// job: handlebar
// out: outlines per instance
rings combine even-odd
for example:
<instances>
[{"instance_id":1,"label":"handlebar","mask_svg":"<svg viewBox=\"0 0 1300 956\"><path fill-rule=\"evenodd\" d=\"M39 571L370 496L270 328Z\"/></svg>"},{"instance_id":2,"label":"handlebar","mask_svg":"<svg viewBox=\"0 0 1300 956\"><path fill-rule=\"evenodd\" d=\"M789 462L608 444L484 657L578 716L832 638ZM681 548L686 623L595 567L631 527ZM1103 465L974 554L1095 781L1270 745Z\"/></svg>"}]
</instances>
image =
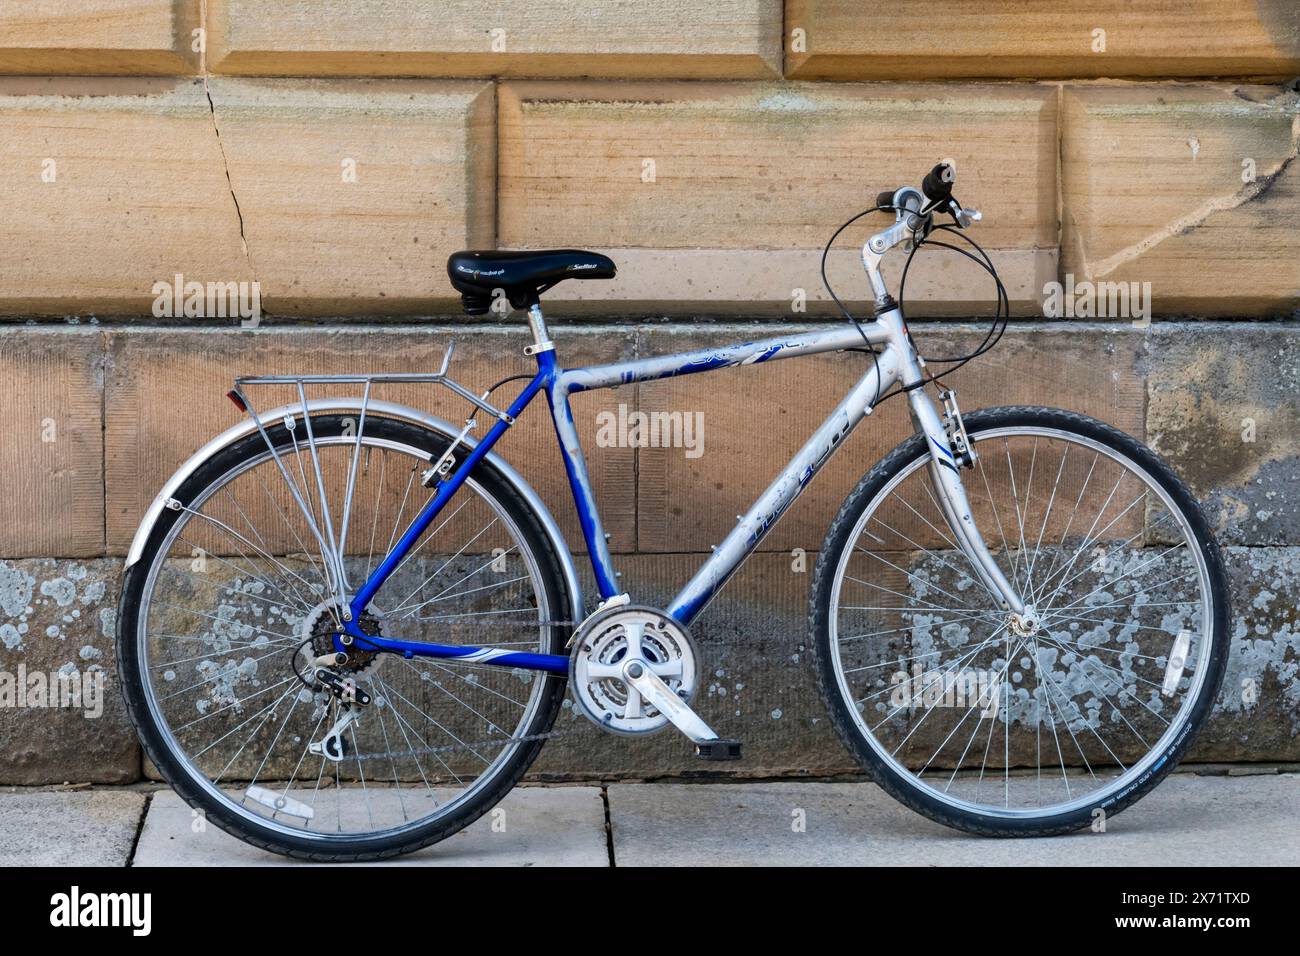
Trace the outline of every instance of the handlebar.
<instances>
[{"instance_id":1,"label":"handlebar","mask_svg":"<svg viewBox=\"0 0 1300 956\"><path fill-rule=\"evenodd\" d=\"M921 187L923 193L930 204L937 206L942 204L951 198L955 171L951 166L945 163L939 163L923 179Z\"/></svg>"},{"instance_id":2,"label":"handlebar","mask_svg":"<svg viewBox=\"0 0 1300 956\"><path fill-rule=\"evenodd\" d=\"M933 228L933 216L936 211L949 213L959 228L966 228L983 218L977 209L963 207L952 194L956 170L950 163L939 163L924 177L920 190L908 185L892 192L877 193L876 205L881 210L894 210L896 218L894 223L886 229L868 238L862 249L862 261L872 285L878 316L881 310L896 306L879 271L882 256L893 247L905 242L914 251Z\"/></svg>"},{"instance_id":3,"label":"handlebar","mask_svg":"<svg viewBox=\"0 0 1300 956\"><path fill-rule=\"evenodd\" d=\"M939 163L928 172L922 180L920 194L924 201L926 232L930 215L936 211L949 213L960 228L965 228L982 218L977 209L964 209L953 196L953 185L955 181L955 168L949 163ZM902 190L877 193L876 205L888 209L895 209L900 217L910 216L914 224L922 222L915 217L921 210L914 207L910 201L898 199L900 192L908 192L915 198L917 190L907 186Z\"/></svg>"}]
</instances>

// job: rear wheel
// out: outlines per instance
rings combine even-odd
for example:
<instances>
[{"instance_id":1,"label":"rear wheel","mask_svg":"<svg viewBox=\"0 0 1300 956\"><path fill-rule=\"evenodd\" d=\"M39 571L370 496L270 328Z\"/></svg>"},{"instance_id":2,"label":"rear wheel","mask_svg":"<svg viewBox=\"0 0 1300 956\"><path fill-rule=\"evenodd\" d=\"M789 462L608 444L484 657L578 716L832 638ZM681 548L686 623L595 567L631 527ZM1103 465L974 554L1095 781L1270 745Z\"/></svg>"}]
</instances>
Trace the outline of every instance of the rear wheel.
<instances>
[{"instance_id":1,"label":"rear wheel","mask_svg":"<svg viewBox=\"0 0 1300 956\"><path fill-rule=\"evenodd\" d=\"M888 455L852 492L832 525L818 563L810 610L822 695L843 742L888 793L932 819L963 830L994 835L1054 834L1082 828L1133 803L1173 769L1207 716L1222 680L1227 651L1227 586L1218 551L1196 501L1163 461L1134 439L1095 420L1060 410L1016 407L981 411L965 417L978 462L962 474L976 523L1004 574L1032 608L1027 621L1000 611L953 540L929 477L924 439L917 435Z\"/></svg>"},{"instance_id":2,"label":"rear wheel","mask_svg":"<svg viewBox=\"0 0 1300 956\"><path fill-rule=\"evenodd\" d=\"M372 698L368 705L347 705L313 678L312 659L330 653L340 611L330 568L340 563L351 594L380 562L429 497L420 476L448 445L446 436L403 422L369 416L358 439L353 417L322 414L250 435L204 462L173 496L180 508L164 510L139 560L128 572L118 618L118 655L128 708L149 757L180 796L223 828L249 842L277 852L320 860L365 860L395 855L443 839L477 819L513 787L543 746L537 736L548 732L562 703L564 680L552 675L445 659L353 652L342 671ZM484 461L375 596L363 625L389 637L552 654L564 652L569 602L560 565L537 516L509 480ZM314 529L343 544L337 563Z\"/></svg>"}]
</instances>

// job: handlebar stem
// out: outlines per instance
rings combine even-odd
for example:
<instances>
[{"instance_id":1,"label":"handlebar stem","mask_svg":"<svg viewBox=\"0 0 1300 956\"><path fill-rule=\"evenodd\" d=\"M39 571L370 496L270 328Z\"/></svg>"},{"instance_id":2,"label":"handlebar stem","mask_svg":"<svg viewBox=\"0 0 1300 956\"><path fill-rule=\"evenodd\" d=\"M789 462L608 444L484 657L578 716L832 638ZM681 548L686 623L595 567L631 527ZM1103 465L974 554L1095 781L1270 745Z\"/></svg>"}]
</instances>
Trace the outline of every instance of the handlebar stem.
<instances>
[{"instance_id":1,"label":"handlebar stem","mask_svg":"<svg viewBox=\"0 0 1300 956\"><path fill-rule=\"evenodd\" d=\"M876 306L884 306L892 302L892 298L884 281L879 272L879 266L885 252L905 239L911 232L906 218L901 218L885 230L870 237L862 248L862 260L873 290Z\"/></svg>"}]
</instances>

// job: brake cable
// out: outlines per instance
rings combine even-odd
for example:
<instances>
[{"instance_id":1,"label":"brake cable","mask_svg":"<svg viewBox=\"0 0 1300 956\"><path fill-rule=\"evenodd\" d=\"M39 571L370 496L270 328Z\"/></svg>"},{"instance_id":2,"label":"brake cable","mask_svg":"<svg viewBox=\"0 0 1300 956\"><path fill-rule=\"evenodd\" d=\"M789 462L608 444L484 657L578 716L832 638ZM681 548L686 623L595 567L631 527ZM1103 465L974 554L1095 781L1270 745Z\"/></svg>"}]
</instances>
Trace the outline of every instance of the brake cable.
<instances>
[{"instance_id":1,"label":"brake cable","mask_svg":"<svg viewBox=\"0 0 1300 956\"><path fill-rule=\"evenodd\" d=\"M877 349L870 341L859 319L851 313L839 298L830 283L826 271L828 253L834 242L850 225L863 217L877 212L896 208L891 205L878 205L854 215L843 223L832 235L823 249L820 265L820 273L824 287L836 305L844 315L857 329L865 345L865 349L852 349L852 351L866 351L871 355L877 378L877 389L875 397L869 407L874 407L882 400L879 389L880 375Z\"/></svg>"},{"instance_id":2,"label":"brake cable","mask_svg":"<svg viewBox=\"0 0 1300 956\"><path fill-rule=\"evenodd\" d=\"M904 314L905 284L913 259L921 247L928 244L955 252L973 261L993 277L997 294L995 313L983 340L975 350L967 355L952 357L926 357L921 352L905 324L907 337L926 366L927 383L937 382L975 358L986 353L997 345L1006 329L1010 317L1009 296L988 254L963 231L947 224L933 225L923 233L919 229L912 232L913 244L903 268L897 303L900 313ZM879 380L878 351L868 338L860 320L849 311L832 288L826 273L826 264L830 248L842 232L860 218L878 211L898 210L898 206L879 204L846 220L832 235L825 246L821 258L821 275L824 287L840 311L858 330L867 348L850 350L869 352ZM976 250L978 256L958 247L930 237L937 231L953 233ZM893 396L909 390L899 387L881 397L878 386L872 409ZM928 367L929 363L953 366L935 375Z\"/></svg>"},{"instance_id":3,"label":"brake cable","mask_svg":"<svg viewBox=\"0 0 1300 956\"><path fill-rule=\"evenodd\" d=\"M925 362L936 364L950 364L954 366L930 378L935 381L953 372L974 358L984 354L996 346L1005 330L1010 318L1009 298L1004 285L986 252L976 242L963 232L949 225L941 225L934 228L933 232L941 231L954 234L975 249L979 257L956 246L926 236L911 251L905 264L900 283L899 301L903 301L907 275L915 255L921 245L929 244L955 252L973 261L993 277L997 293L997 305L989 328L979 346L969 354L951 357L921 356ZM910 329L908 335L911 341Z\"/></svg>"}]
</instances>

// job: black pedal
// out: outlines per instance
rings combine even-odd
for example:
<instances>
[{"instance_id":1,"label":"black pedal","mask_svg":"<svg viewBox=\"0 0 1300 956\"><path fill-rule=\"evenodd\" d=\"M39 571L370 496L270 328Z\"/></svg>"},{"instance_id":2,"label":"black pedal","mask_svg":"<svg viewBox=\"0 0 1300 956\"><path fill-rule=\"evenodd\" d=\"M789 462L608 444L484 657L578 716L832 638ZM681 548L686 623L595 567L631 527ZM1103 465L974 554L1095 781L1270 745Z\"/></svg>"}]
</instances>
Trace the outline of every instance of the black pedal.
<instances>
[{"instance_id":1,"label":"black pedal","mask_svg":"<svg viewBox=\"0 0 1300 956\"><path fill-rule=\"evenodd\" d=\"M742 741L731 739L718 739L704 742L697 742L695 748L697 757L704 760L717 761L739 760L742 756Z\"/></svg>"}]
</instances>

